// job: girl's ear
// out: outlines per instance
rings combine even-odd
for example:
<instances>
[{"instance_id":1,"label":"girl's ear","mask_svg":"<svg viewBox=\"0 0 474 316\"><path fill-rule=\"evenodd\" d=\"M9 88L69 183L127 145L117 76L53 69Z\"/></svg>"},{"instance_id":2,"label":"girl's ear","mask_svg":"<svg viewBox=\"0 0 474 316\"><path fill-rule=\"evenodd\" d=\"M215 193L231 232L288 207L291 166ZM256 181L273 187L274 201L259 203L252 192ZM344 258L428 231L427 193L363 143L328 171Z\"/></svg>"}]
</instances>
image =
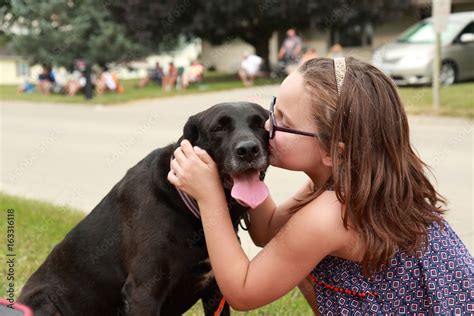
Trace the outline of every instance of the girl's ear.
<instances>
[{"instance_id":1,"label":"girl's ear","mask_svg":"<svg viewBox=\"0 0 474 316\"><path fill-rule=\"evenodd\" d=\"M323 150L322 153L322 161L325 166L332 167L333 165L332 159L329 153ZM344 151L345 147L344 143L340 142L338 144L338 152L341 156Z\"/></svg>"}]
</instances>

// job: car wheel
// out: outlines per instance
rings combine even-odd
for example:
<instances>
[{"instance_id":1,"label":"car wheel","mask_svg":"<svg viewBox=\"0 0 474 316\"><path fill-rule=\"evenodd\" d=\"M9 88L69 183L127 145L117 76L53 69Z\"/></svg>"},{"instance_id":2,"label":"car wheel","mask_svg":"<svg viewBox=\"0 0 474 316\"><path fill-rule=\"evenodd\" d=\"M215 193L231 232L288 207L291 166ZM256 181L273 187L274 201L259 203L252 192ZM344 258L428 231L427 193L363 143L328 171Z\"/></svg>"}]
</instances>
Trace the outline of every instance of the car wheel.
<instances>
[{"instance_id":1,"label":"car wheel","mask_svg":"<svg viewBox=\"0 0 474 316\"><path fill-rule=\"evenodd\" d=\"M440 74L440 81L442 85L451 85L455 83L457 74L456 71L456 66L451 62L443 62L441 67Z\"/></svg>"}]
</instances>

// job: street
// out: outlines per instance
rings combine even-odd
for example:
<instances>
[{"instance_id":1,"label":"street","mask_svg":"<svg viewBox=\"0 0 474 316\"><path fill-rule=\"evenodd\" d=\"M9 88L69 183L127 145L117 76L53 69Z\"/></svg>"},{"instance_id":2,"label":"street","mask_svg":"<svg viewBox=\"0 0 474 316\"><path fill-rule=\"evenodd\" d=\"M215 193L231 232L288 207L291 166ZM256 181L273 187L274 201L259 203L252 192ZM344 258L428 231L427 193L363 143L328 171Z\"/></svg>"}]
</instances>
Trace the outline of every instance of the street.
<instances>
[{"instance_id":1,"label":"street","mask_svg":"<svg viewBox=\"0 0 474 316\"><path fill-rule=\"evenodd\" d=\"M36 104L25 102L1 102L1 170L0 181L1 191L25 197L41 199L60 205L68 205L89 213L124 175L127 170L155 148L164 146L177 140L182 133L182 128L189 116L219 102L234 101L253 101L268 107L271 96L277 92L277 86L267 86L139 101L123 105L111 106L46 104ZM473 208L473 166L472 162L473 122L465 119L418 116L410 116L410 125L412 142L424 161L431 166L437 181L435 185L448 201L448 220L472 253L474 249ZM292 195L303 183L305 175L270 167L266 180L275 202L281 202ZM250 257L255 256L261 248L254 247L246 232L240 232L244 249Z\"/></svg>"}]
</instances>

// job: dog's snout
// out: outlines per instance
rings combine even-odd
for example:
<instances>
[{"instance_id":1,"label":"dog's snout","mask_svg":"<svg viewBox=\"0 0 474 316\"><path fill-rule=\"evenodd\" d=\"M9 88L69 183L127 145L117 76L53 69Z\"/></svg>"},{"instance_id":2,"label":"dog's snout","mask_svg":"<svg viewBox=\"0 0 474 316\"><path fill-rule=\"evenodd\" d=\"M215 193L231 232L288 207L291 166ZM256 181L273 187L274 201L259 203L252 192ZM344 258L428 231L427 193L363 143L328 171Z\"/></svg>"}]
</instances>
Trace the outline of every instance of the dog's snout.
<instances>
[{"instance_id":1,"label":"dog's snout","mask_svg":"<svg viewBox=\"0 0 474 316\"><path fill-rule=\"evenodd\" d=\"M246 140L248 141L243 141L238 143L235 150L238 157L241 159L249 162L259 156L260 152L260 148L258 144L254 141Z\"/></svg>"}]
</instances>

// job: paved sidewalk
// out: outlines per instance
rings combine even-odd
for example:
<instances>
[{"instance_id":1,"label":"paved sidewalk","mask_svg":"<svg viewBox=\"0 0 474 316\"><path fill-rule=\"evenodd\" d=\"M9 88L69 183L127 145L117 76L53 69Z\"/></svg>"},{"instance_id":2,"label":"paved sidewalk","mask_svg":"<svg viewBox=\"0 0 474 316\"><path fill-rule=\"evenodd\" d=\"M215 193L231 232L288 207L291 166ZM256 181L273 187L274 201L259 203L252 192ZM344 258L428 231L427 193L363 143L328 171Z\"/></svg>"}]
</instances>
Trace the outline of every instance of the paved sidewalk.
<instances>
[{"instance_id":1,"label":"paved sidewalk","mask_svg":"<svg viewBox=\"0 0 474 316\"><path fill-rule=\"evenodd\" d=\"M1 156L0 191L27 197L43 199L58 204L66 204L89 212L124 174L131 167L152 150L177 140L188 117L216 103L227 101L252 101L267 106L272 95L276 93L277 85L251 88L140 101L125 105L115 106L36 104L25 102L1 102ZM440 118L418 116L410 118L412 142L424 161L432 166L437 179L440 191L449 201L448 219L472 253L474 249L473 208L473 166L472 162L473 122L464 119ZM276 201L281 202L294 193L305 179L304 175L270 167L266 180ZM244 248L251 258L261 249L254 246L245 232L240 232Z\"/></svg>"}]
</instances>

